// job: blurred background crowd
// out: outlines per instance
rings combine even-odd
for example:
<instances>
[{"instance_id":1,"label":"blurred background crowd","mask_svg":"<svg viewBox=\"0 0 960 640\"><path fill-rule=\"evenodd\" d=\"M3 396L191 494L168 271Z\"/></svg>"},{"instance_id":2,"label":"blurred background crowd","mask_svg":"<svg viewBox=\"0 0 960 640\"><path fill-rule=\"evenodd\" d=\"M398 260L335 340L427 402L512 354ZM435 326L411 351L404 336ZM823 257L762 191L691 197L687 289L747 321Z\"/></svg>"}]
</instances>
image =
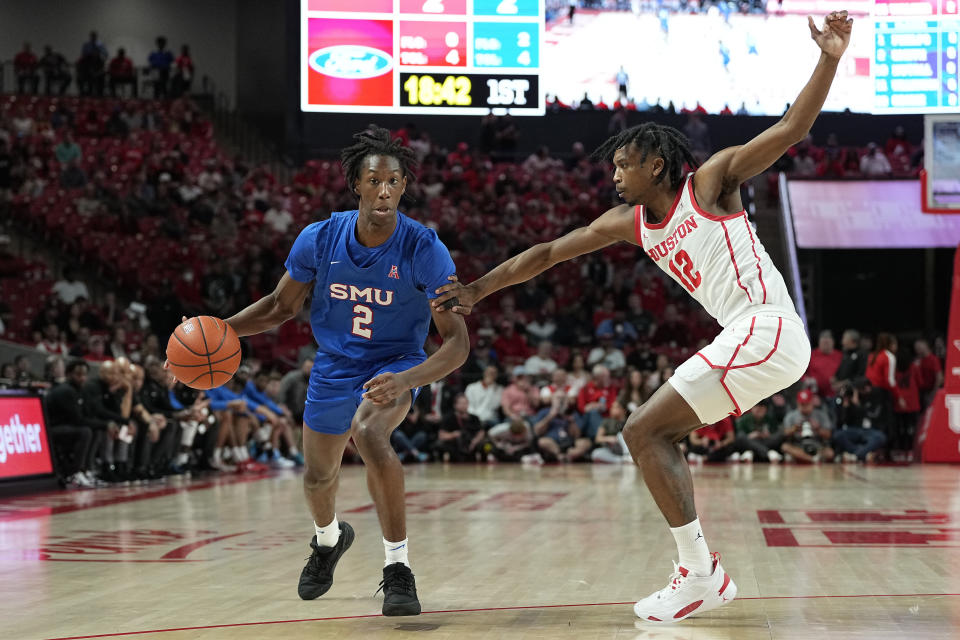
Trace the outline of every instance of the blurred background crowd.
<instances>
[{"instance_id":1,"label":"blurred background crowd","mask_svg":"<svg viewBox=\"0 0 960 640\"><path fill-rule=\"evenodd\" d=\"M121 48L109 54L93 32L74 66L47 46L39 56L26 44L16 57L17 95L0 95L0 335L11 355L0 370L0 388L33 388L43 393L61 474L70 485L86 487L197 471L254 472L303 464L298 446L306 387L314 344L306 313L272 333L243 339L244 364L231 383L205 393L178 385L162 367L165 342L183 314L227 316L272 290L294 238L306 224L356 206L335 160L311 159L286 180L220 144L210 119L189 95L195 72L186 44L175 57L161 37L144 68L132 64ZM624 244L570 263L487 300L468 320L473 348L464 368L424 390L392 440L403 461L564 462L629 463L620 432L628 415L671 377L673 368L716 336L720 326L633 247ZM918 417L942 381L943 339L914 332L901 344L894 335L836 327L816 335L810 370L800 383L735 418L702 428L683 443L690 461L773 462L910 461ZM445 149L412 124L395 132L416 152L422 167L403 210L438 231L465 282L529 245L556 237L597 217L612 199L608 166L591 158L581 142L556 156L546 146L525 158L515 156L521 130L511 117L489 115L480 121L479 138ZM834 134L819 143L810 138L792 148L768 174L774 199L777 170L808 177L913 175L921 164L920 148L898 126L882 144L843 148ZM708 127L695 109L688 111L684 130L699 158L712 152ZM625 111L665 108L627 103L577 107L611 109L610 132L626 127ZM748 212L753 191L743 187Z\"/></svg>"}]
</instances>

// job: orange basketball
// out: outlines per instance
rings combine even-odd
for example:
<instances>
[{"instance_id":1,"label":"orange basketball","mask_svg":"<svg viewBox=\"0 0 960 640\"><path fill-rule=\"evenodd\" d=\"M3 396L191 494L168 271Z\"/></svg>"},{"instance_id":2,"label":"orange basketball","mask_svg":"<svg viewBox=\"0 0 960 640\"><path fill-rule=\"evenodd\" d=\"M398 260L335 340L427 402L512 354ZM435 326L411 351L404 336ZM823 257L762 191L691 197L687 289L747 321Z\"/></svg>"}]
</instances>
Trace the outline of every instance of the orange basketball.
<instances>
[{"instance_id":1,"label":"orange basketball","mask_svg":"<svg viewBox=\"0 0 960 640\"><path fill-rule=\"evenodd\" d=\"M209 316L197 316L189 319L179 325L169 339L166 351L170 371L178 380L195 389L209 389L223 385L235 374L241 362L241 352L239 339L234 329L221 319Z\"/></svg>"}]
</instances>

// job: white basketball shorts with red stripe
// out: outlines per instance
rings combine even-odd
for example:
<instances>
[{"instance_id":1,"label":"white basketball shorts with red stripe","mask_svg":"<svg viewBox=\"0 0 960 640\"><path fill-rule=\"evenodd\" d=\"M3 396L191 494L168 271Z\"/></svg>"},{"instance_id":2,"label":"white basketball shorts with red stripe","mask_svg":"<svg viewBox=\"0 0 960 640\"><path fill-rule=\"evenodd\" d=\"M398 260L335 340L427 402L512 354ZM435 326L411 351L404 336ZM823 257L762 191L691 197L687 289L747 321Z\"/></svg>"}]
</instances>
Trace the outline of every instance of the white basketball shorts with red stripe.
<instances>
[{"instance_id":1,"label":"white basketball shorts with red stripe","mask_svg":"<svg viewBox=\"0 0 960 640\"><path fill-rule=\"evenodd\" d=\"M797 316L766 315L758 314L736 320L728 326L708 345L678 367L669 382L694 410L703 424L713 424L727 416L739 416L762 400L791 385L803 375L809 365L811 348L804 326Z\"/></svg>"}]
</instances>

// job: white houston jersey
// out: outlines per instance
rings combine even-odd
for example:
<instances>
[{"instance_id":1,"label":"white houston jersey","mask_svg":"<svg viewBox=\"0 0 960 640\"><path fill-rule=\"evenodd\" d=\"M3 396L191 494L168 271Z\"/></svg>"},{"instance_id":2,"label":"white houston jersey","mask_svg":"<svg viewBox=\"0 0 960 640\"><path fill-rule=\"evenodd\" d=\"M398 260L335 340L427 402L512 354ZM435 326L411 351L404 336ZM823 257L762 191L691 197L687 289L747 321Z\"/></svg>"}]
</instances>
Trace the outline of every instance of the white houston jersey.
<instances>
[{"instance_id":1,"label":"white houston jersey","mask_svg":"<svg viewBox=\"0 0 960 640\"><path fill-rule=\"evenodd\" d=\"M653 224L646 222L644 206L638 205L635 210L635 231L637 241L662 270L682 286L724 327L741 318L760 313L797 317L796 311L784 281L750 226L745 211L735 215L719 217L702 210L696 202L693 189L693 173L687 176L670 212L661 223Z\"/></svg>"}]
</instances>

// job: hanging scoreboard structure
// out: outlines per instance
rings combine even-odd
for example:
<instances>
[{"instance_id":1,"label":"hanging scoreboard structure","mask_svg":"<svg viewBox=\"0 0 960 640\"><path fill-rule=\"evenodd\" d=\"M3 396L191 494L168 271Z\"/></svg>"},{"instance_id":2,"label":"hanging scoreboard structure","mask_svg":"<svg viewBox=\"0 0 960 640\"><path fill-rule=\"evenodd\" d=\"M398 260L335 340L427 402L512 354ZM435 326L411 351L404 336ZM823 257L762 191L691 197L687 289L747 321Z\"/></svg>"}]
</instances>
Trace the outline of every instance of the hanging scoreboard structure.
<instances>
[{"instance_id":1,"label":"hanging scoreboard structure","mask_svg":"<svg viewBox=\"0 0 960 640\"><path fill-rule=\"evenodd\" d=\"M301 110L316 112L482 115L494 110L507 110L514 115L544 115L544 92L539 77L545 26L544 4L538 0L301 0Z\"/></svg>"},{"instance_id":2,"label":"hanging scoreboard structure","mask_svg":"<svg viewBox=\"0 0 960 640\"><path fill-rule=\"evenodd\" d=\"M873 71L875 84L874 114L901 113L951 113L959 110L960 74L958 55L960 43L960 13L957 0L876 0L874 8L875 52Z\"/></svg>"}]
</instances>

